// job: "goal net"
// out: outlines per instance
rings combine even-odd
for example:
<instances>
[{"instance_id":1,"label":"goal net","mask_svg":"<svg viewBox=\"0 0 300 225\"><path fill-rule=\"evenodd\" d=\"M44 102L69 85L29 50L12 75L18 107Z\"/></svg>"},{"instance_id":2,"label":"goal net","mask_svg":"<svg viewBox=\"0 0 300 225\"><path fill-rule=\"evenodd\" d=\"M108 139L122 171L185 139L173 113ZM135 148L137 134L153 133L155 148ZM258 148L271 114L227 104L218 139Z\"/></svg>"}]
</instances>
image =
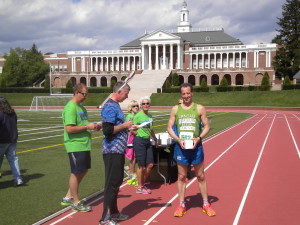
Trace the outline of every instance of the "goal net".
<instances>
[{"instance_id":1,"label":"goal net","mask_svg":"<svg viewBox=\"0 0 300 225\"><path fill-rule=\"evenodd\" d=\"M62 110L67 103L69 101L72 99L73 95L53 95L49 96L34 96L29 110L32 111L45 111Z\"/></svg>"}]
</instances>

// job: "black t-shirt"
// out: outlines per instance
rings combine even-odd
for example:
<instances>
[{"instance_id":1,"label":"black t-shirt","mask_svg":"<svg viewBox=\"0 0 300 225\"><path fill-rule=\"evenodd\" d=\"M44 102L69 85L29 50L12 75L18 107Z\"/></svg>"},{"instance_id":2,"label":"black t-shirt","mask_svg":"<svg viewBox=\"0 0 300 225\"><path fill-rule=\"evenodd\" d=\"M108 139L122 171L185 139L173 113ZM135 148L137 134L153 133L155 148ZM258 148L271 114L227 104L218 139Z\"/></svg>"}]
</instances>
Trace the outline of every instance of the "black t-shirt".
<instances>
[{"instance_id":1,"label":"black t-shirt","mask_svg":"<svg viewBox=\"0 0 300 225\"><path fill-rule=\"evenodd\" d=\"M16 143L18 138L17 121L17 116L15 112L14 113L10 115L3 112L0 112L0 143Z\"/></svg>"}]
</instances>

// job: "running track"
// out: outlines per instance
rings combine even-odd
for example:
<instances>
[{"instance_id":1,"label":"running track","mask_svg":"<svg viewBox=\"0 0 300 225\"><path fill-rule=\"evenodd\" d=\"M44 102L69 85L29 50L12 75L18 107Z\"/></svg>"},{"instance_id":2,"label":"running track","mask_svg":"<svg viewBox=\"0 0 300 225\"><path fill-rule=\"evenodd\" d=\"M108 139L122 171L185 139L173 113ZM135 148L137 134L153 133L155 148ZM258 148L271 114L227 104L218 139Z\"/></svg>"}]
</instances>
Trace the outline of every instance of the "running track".
<instances>
[{"instance_id":1,"label":"running track","mask_svg":"<svg viewBox=\"0 0 300 225\"><path fill-rule=\"evenodd\" d=\"M181 218L174 218L173 214L178 204L176 183L165 186L159 182L148 185L154 192L150 195L144 195L136 194L134 188L124 183L120 190L118 202L119 208L123 213L130 215L131 219L119 223L123 225L155 224L160 225L170 224L174 225L183 224L227 225L231 224L250 225L300 225L300 154L299 150L300 142L300 111L294 111L246 110L255 114L252 117L204 141L206 173L209 197L217 216L209 217L202 212L201 207L202 198L199 192L195 178L188 181L186 196L187 206L187 214ZM103 195L99 194L90 200L89 204L93 206L93 211L89 213L76 213L69 210L44 224L73 225L97 225L103 208Z\"/></svg>"}]
</instances>

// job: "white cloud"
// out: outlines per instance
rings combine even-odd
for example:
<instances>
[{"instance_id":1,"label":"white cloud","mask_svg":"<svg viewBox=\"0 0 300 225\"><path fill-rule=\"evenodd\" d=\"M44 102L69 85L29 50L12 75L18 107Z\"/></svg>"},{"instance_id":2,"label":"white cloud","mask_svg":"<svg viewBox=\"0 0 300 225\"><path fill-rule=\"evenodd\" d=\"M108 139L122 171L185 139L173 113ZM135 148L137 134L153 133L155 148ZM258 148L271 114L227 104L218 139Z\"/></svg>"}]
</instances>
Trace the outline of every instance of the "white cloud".
<instances>
[{"instance_id":1,"label":"white cloud","mask_svg":"<svg viewBox=\"0 0 300 225\"><path fill-rule=\"evenodd\" d=\"M176 31L183 0L150 0L50 0L32 0L28 1L20 0L1 0L0 9L0 53L9 52L9 49L19 47L30 48L34 42L42 52L65 52L69 50L116 49L120 46L141 36L147 31L162 29ZM281 17L282 5L286 0L242 0L217 0L213 1L197 0L187 0L190 18L193 28L202 28L223 27L226 33L241 40L246 44L257 42L270 42L275 35L277 17Z\"/></svg>"}]
</instances>

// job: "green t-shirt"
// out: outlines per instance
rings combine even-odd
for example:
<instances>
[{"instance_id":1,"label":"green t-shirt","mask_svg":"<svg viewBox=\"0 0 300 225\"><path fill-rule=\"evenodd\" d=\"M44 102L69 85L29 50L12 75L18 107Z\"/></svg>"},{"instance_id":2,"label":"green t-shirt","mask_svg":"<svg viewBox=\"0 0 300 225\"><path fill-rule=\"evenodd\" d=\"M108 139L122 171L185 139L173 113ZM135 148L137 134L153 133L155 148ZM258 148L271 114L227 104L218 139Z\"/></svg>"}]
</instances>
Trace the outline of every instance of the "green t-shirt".
<instances>
[{"instance_id":1,"label":"green t-shirt","mask_svg":"<svg viewBox=\"0 0 300 225\"><path fill-rule=\"evenodd\" d=\"M69 101L64 108L62 115L64 127L64 144L68 153L70 152L89 151L91 150L91 132L88 130L78 133L67 133L66 130L66 125L70 125L83 126L88 124L88 118L86 109L81 105L79 105L72 101Z\"/></svg>"},{"instance_id":2,"label":"green t-shirt","mask_svg":"<svg viewBox=\"0 0 300 225\"><path fill-rule=\"evenodd\" d=\"M199 129L200 119L198 114L197 105L198 104L193 103L192 107L189 109L183 109L181 105L178 105L178 109L176 114L176 118L177 130L180 138L184 139L188 139L195 138L199 136L200 128Z\"/></svg>"},{"instance_id":3,"label":"green t-shirt","mask_svg":"<svg viewBox=\"0 0 300 225\"><path fill-rule=\"evenodd\" d=\"M141 111L139 111L134 117L133 124L138 125L144 123L142 122L146 122L151 121L151 123L150 123L144 127L137 130L137 134L136 136L144 138L150 138L152 127L152 115L150 114L147 115L145 114Z\"/></svg>"},{"instance_id":4,"label":"green t-shirt","mask_svg":"<svg viewBox=\"0 0 300 225\"><path fill-rule=\"evenodd\" d=\"M129 121L131 117L134 117L134 114L132 113L128 113L128 114L125 119L127 121Z\"/></svg>"}]
</instances>

